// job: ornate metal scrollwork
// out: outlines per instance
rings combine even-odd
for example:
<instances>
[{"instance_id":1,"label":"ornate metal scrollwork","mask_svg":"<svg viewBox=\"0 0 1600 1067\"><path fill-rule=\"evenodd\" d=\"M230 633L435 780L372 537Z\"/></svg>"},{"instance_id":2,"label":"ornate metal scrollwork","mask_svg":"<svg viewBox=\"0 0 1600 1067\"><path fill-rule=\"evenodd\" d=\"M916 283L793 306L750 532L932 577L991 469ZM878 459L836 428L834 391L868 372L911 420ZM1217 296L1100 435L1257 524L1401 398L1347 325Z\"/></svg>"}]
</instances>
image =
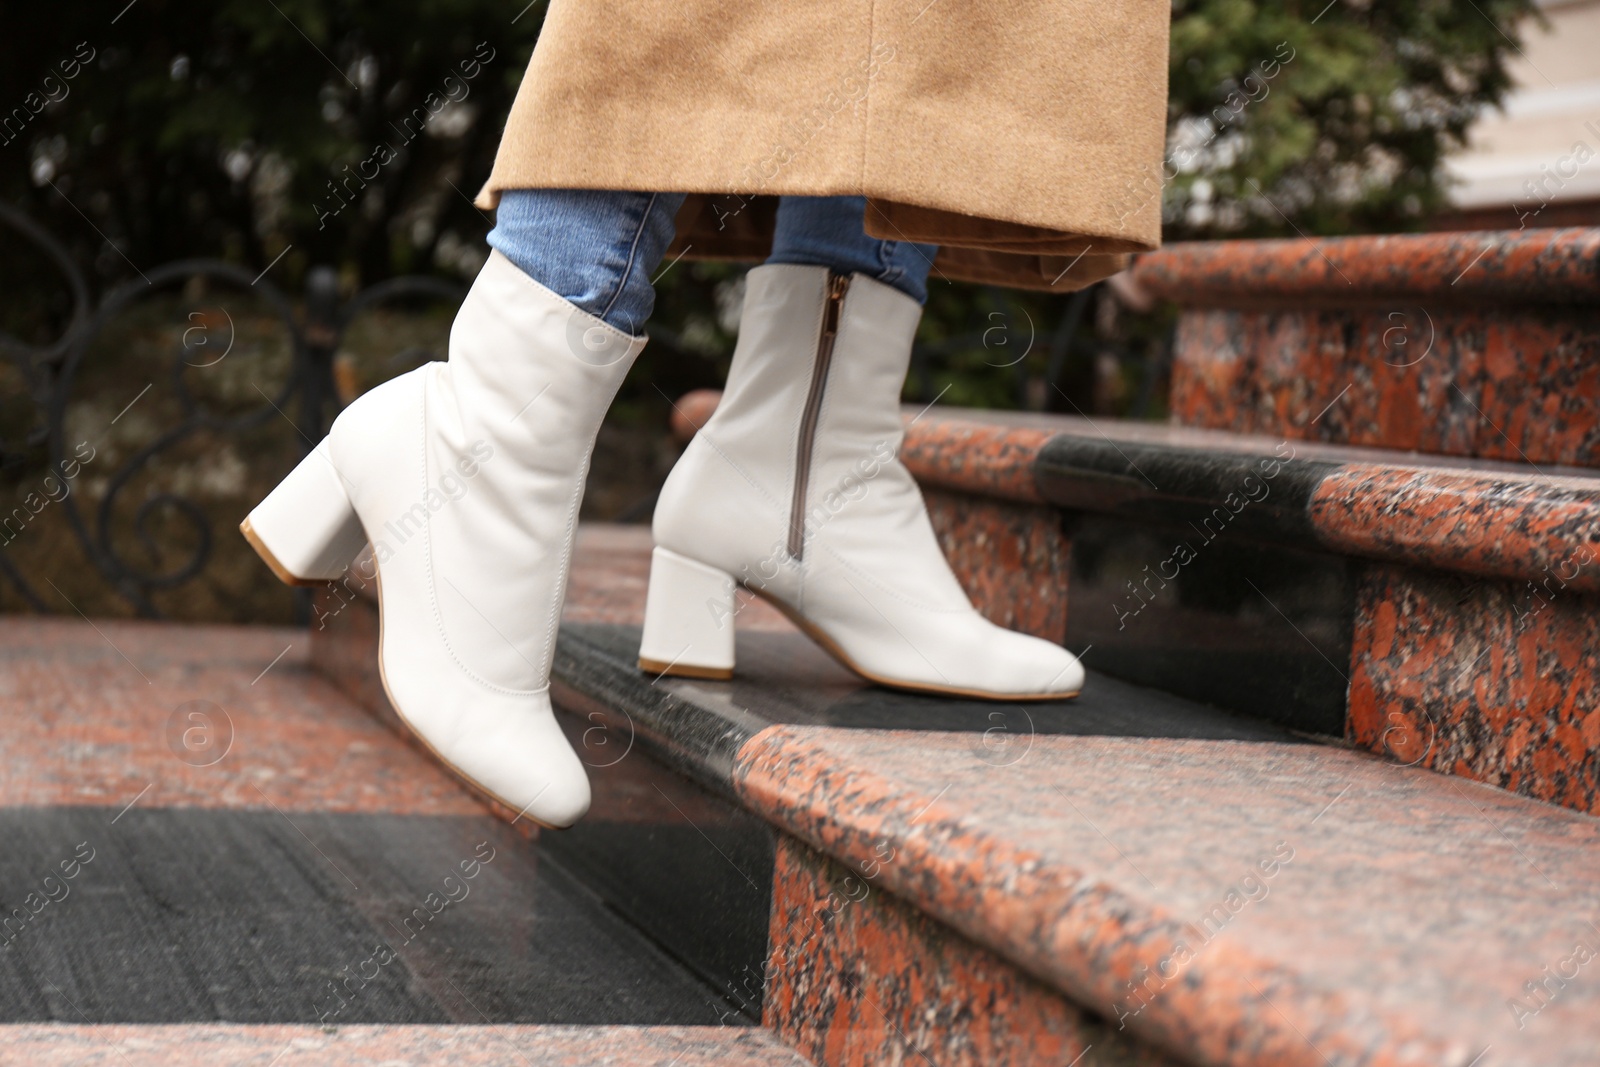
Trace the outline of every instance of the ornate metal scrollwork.
<instances>
[{"instance_id":1,"label":"ornate metal scrollwork","mask_svg":"<svg viewBox=\"0 0 1600 1067\"><path fill-rule=\"evenodd\" d=\"M220 260L195 259L173 262L113 287L95 304L84 274L59 242L21 213L0 204L0 224L36 248L60 272L72 304L64 331L48 344L29 343L0 330L0 351L17 371L38 417L19 431L0 427L0 468L26 461L44 448L50 475L70 485L81 460L68 433L69 401L95 356L95 343L113 322L137 312L137 304L183 285L242 290L268 313L287 338L290 365L277 388L263 389L251 378L261 400L239 411L219 411L191 386L187 376L228 359L237 332L231 314L221 309L230 334L220 353L207 322L186 329L166 369L165 394L182 413L127 457L108 475L92 515L86 515L75 492L64 492L57 502L86 559L138 616L162 617L151 593L190 583L205 572L217 539L206 510L184 493L155 490L134 505L131 525L113 523L122 496L160 457L202 432L235 437L281 419L292 424L302 456L323 436L342 403L334 375L335 355L356 317L385 303L422 298L460 303L466 288L432 277L404 277L374 284L341 303L336 273L323 266L309 270L303 315L297 316L293 301L263 275ZM50 601L7 553L0 549L0 574L34 610L49 611ZM158 520L181 523L189 532L184 558L170 560L173 537L161 537L152 529ZM400 353L401 370L442 354L414 347ZM135 555L162 562L143 565Z\"/></svg>"}]
</instances>

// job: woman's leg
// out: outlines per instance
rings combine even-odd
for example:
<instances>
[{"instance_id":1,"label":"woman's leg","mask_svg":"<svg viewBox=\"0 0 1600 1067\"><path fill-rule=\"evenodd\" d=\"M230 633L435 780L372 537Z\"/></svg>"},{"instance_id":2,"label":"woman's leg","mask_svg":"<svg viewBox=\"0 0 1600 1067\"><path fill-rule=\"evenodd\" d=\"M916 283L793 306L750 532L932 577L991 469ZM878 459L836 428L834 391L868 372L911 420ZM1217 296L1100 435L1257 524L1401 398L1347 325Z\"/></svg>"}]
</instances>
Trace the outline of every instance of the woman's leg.
<instances>
[{"instance_id":1,"label":"woman's leg","mask_svg":"<svg viewBox=\"0 0 1600 1067\"><path fill-rule=\"evenodd\" d=\"M844 275L859 272L891 286L924 305L927 297L927 280L938 246L875 238L864 233L865 196L808 197L786 196L780 198L772 251L766 263L824 266Z\"/></svg>"},{"instance_id":2,"label":"woman's leg","mask_svg":"<svg viewBox=\"0 0 1600 1067\"><path fill-rule=\"evenodd\" d=\"M358 563L350 574L377 591L382 615L380 661L385 688L402 719L448 766L513 812L550 826L568 826L586 811L591 796L584 766L552 716L548 678L575 528L594 439L607 408L643 344L642 328L654 301L649 279L671 238L678 196L622 192L521 191L506 193L491 241L495 249L472 285L451 327L448 357L385 382L348 405L327 437L247 519L244 532L280 578L301 583L340 579L365 541L372 545L371 563Z\"/></svg>"},{"instance_id":3,"label":"woman's leg","mask_svg":"<svg viewBox=\"0 0 1600 1067\"><path fill-rule=\"evenodd\" d=\"M674 234L674 220L685 194L590 190L539 190L509 190L503 193L488 243L533 279L586 312L633 336L641 334L655 302L650 280Z\"/></svg>"}]
</instances>

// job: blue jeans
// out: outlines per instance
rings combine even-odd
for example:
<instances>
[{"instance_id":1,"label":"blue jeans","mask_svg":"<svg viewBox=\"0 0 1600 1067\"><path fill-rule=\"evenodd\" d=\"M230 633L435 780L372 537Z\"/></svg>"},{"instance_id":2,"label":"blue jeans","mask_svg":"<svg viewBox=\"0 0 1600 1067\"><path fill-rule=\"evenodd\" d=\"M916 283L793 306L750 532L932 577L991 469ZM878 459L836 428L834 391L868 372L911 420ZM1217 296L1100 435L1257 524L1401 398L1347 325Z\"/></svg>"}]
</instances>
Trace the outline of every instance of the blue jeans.
<instances>
[{"instance_id":1,"label":"blue jeans","mask_svg":"<svg viewBox=\"0 0 1600 1067\"><path fill-rule=\"evenodd\" d=\"M488 243L535 280L589 313L632 335L640 335L654 305L652 278L675 232L675 217L685 194L587 190L507 190L502 195ZM927 277L937 247L868 237L863 230L864 197L784 197L780 199L772 252L767 262L824 266L842 273L862 272L925 303Z\"/></svg>"},{"instance_id":2,"label":"blue jeans","mask_svg":"<svg viewBox=\"0 0 1600 1067\"><path fill-rule=\"evenodd\" d=\"M853 196L819 197L782 196L779 201L773 245L767 263L826 266L839 273L862 273L897 289L924 305L927 297L927 278L938 246L873 238L864 233L863 222L867 206L866 198Z\"/></svg>"}]
</instances>

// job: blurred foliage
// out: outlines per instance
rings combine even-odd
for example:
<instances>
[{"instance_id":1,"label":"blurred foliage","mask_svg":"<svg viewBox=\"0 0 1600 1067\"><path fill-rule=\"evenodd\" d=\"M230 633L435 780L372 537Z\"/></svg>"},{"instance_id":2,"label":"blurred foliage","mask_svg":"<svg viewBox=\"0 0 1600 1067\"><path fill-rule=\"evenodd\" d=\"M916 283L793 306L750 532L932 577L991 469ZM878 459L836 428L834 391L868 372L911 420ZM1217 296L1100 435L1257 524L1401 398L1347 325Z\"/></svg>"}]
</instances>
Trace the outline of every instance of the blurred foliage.
<instances>
[{"instance_id":1,"label":"blurred foliage","mask_svg":"<svg viewBox=\"0 0 1600 1067\"><path fill-rule=\"evenodd\" d=\"M187 256L218 255L262 267L293 245L274 277L295 280L312 263L335 263L367 281L415 270L477 268L488 221L470 202L492 161L501 127L537 36L543 0L514 22L507 4L475 0L403 0L383 3L313 0L137 0L117 16L117 4L28 5L11 12L0 70L0 106L11 107L36 92L59 97L0 150L0 175L6 199L88 254L83 258L110 275ZM70 80L61 64L86 51L93 56ZM395 149L392 160L363 167L380 145Z\"/></svg>"},{"instance_id":2,"label":"blurred foliage","mask_svg":"<svg viewBox=\"0 0 1600 1067\"><path fill-rule=\"evenodd\" d=\"M472 275L484 257L489 217L470 203L491 164L500 131L537 36L547 1L464 0L137 0L127 6L25 5L10 11L0 61L0 159L0 194L66 242L102 283L184 256L219 256L269 272L273 281L294 292L314 263L337 264L349 289L407 271ZM1174 0L1167 163L1129 197L1162 196L1169 238L1397 230L1417 227L1443 203L1440 164L1477 113L1507 89L1506 63L1533 0L1286 0ZM924 328L925 351L907 398L980 405L1160 415L1162 321L1136 322L1103 307L1103 286L1082 318L1084 329L1063 356L1037 348L1017 359L1028 338L1052 335L1070 306L1070 297L982 292L936 280ZM684 262L665 272L651 346L621 399L618 415L662 420L669 397L717 380L731 348L739 270L725 265ZM0 256L0 285L38 298L7 300L2 325L25 334L48 334L63 305L43 291L36 261Z\"/></svg>"},{"instance_id":3,"label":"blurred foliage","mask_svg":"<svg viewBox=\"0 0 1600 1067\"><path fill-rule=\"evenodd\" d=\"M1536 8L1534 0L1314 0L1308 3L1256 3L1251 0L1173 0L1165 216L1169 238L1304 233L1392 232L1413 228L1445 204L1440 165L1484 107L1497 103L1510 85L1505 63L1519 48L1519 26Z\"/></svg>"}]
</instances>

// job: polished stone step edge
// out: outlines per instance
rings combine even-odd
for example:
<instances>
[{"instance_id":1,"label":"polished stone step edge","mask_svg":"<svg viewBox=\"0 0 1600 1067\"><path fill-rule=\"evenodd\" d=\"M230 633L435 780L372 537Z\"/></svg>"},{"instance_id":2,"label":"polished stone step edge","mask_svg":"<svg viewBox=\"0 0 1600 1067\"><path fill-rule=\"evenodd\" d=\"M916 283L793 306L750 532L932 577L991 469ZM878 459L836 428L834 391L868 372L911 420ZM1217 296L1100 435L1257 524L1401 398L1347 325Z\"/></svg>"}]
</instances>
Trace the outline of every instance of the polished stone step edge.
<instances>
[{"instance_id":1,"label":"polished stone step edge","mask_svg":"<svg viewBox=\"0 0 1600 1067\"><path fill-rule=\"evenodd\" d=\"M923 487L1025 505L1046 505L1174 525L1226 520L1241 535L1274 543L1466 574L1541 582L1558 575L1574 591L1600 590L1600 479L1578 468L1550 468L1121 421L932 408L909 413L901 458ZM674 433L685 440L714 412L720 393L701 389L677 401Z\"/></svg>"},{"instance_id":2,"label":"polished stone step edge","mask_svg":"<svg viewBox=\"0 0 1600 1067\"><path fill-rule=\"evenodd\" d=\"M930 414L909 430L902 458L923 486L1174 525L1190 525L1274 543L1460 573L1541 582L1556 576L1577 591L1600 591L1600 487L1600 480L1575 474L1549 474L1501 463L1446 464L1412 453L1382 454L1372 450L1193 431L1173 435L1161 427L1061 419L1061 430L988 424L957 414Z\"/></svg>"},{"instance_id":3,"label":"polished stone step edge","mask_svg":"<svg viewBox=\"0 0 1600 1067\"><path fill-rule=\"evenodd\" d=\"M1391 307L1408 300L1475 306L1492 303L1528 306L1592 303L1600 294L1600 228L1549 229L1288 239L1179 242L1138 258L1130 276L1152 295L1186 306L1201 308L1351 306L1365 303Z\"/></svg>"}]
</instances>

